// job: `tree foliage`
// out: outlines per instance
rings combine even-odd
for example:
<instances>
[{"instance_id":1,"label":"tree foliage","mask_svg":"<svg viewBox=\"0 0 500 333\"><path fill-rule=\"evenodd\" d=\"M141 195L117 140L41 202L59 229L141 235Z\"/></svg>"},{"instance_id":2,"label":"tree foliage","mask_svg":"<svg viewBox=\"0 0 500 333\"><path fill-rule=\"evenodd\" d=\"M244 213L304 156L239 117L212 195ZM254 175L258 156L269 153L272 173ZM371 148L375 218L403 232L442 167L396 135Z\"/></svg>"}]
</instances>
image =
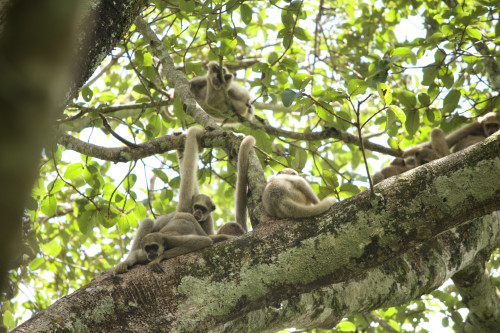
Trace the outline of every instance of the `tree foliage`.
<instances>
[{"instance_id":1,"label":"tree foliage","mask_svg":"<svg viewBox=\"0 0 500 333\"><path fill-rule=\"evenodd\" d=\"M342 200L370 188L369 175L381 168L382 162L410 147L428 140L430 130L437 127L449 132L488 112L499 112L500 69L495 59L500 38L500 13L497 2L477 1L335 1L215 1L155 0L141 12L176 66L190 78L205 73L207 60L222 62L235 74L238 83L251 89L258 119L233 126L228 130L256 137L259 157L267 178L285 165L302 171L321 198L332 195ZM171 134L197 123L184 111L183 103L164 74L164 61L134 24L58 120L58 141L44 148L39 176L26 209L23 238L29 246L24 264L10 273L13 292L3 298L3 324L11 328L22 322L22 317L40 311L57 299L83 286L100 273L113 267L127 252L139 221L147 216L156 216L175 211L179 182L177 159L174 149L181 144ZM438 312L443 326L458 330L463 328L466 312L453 284L449 284L402 307L383 309L350 317L336 327L334 331L429 331L428 319ZM199 179L203 191L215 199L217 225L233 220L233 197L236 174L226 150L208 146L201 158ZM122 153L119 159L108 157L106 147L124 146L142 154L139 160ZM163 147L146 151L140 144L163 138L168 139ZM494 252L488 266L491 270L499 267L499 252ZM82 146L72 144L65 135L80 139ZM498 278L492 277L498 287Z\"/></svg>"}]
</instances>

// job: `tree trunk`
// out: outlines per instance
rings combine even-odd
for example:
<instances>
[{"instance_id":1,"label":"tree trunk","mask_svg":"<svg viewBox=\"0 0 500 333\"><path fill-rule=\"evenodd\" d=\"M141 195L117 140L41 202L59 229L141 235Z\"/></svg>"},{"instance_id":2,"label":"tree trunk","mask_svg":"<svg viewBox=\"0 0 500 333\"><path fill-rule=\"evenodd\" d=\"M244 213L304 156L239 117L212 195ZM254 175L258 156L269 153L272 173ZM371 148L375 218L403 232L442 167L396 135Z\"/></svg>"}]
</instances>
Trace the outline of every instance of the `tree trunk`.
<instances>
[{"instance_id":1,"label":"tree trunk","mask_svg":"<svg viewBox=\"0 0 500 333\"><path fill-rule=\"evenodd\" d=\"M0 289L3 289L7 270L12 267L12 259L19 250L21 231L21 219L34 181L38 174L38 165L43 147L50 146L51 130L57 117L68 102L75 97L80 88L127 30L146 2L139 0L118 1L104 0L93 1L91 6L82 4L78 1L64 0L39 0L34 2L29 0L3 1L0 7L0 71L2 78L0 85L0 108L3 112L0 131L0 139L3 144L0 149L0 182L2 186L0 193L0 211L2 211L0 241Z\"/></svg>"},{"instance_id":2,"label":"tree trunk","mask_svg":"<svg viewBox=\"0 0 500 333\"><path fill-rule=\"evenodd\" d=\"M92 331L109 332L205 332L270 331L285 327L331 327L345 316L405 303L437 288L456 273L466 268L500 244L500 224L497 211L500 207L500 132L480 144L383 182L375 187L375 199L366 191L336 204L323 216L297 221L262 218L258 228L241 238L163 262L166 274L154 274L147 265L133 268L128 274L114 276L109 272L104 273L86 286L59 301L17 328L14 332Z\"/></svg>"}]
</instances>

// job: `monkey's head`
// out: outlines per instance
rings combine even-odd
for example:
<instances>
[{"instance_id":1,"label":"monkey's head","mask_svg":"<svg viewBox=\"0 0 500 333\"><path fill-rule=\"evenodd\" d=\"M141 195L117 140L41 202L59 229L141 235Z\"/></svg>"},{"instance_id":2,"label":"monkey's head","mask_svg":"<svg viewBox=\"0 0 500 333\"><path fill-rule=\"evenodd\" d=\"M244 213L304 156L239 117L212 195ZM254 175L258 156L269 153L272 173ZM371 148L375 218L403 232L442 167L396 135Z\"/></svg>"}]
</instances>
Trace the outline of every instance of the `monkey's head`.
<instances>
[{"instance_id":1,"label":"monkey's head","mask_svg":"<svg viewBox=\"0 0 500 333\"><path fill-rule=\"evenodd\" d=\"M414 168L419 166L430 162L439 158L437 154L433 149L427 148L419 148L417 149L413 149L404 154L403 154L405 165L409 167Z\"/></svg>"},{"instance_id":2,"label":"monkey's head","mask_svg":"<svg viewBox=\"0 0 500 333\"><path fill-rule=\"evenodd\" d=\"M402 166L406 166L405 160L402 158L398 157L396 158L390 162L390 165Z\"/></svg>"},{"instance_id":3,"label":"monkey's head","mask_svg":"<svg viewBox=\"0 0 500 333\"><path fill-rule=\"evenodd\" d=\"M481 123L483 130L485 136L487 137L500 130L500 115L493 112L490 112L484 116L479 119L480 124Z\"/></svg>"},{"instance_id":4,"label":"monkey's head","mask_svg":"<svg viewBox=\"0 0 500 333\"><path fill-rule=\"evenodd\" d=\"M207 65L208 69L208 75L210 76L212 84L215 87L213 88L220 89L225 81L227 85L228 84L229 84L233 78L233 74L229 73L227 73L227 70L224 66L222 69L222 73L220 67L218 63L214 61L212 61ZM223 74L224 79L223 81L222 76Z\"/></svg>"},{"instance_id":5,"label":"monkey's head","mask_svg":"<svg viewBox=\"0 0 500 333\"><path fill-rule=\"evenodd\" d=\"M209 215L217 208L212 198L207 195L202 194L198 194L193 196L193 205L192 207L193 215L198 222L204 221L208 219Z\"/></svg>"},{"instance_id":6,"label":"monkey's head","mask_svg":"<svg viewBox=\"0 0 500 333\"><path fill-rule=\"evenodd\" d=\"M160 233L152 233L145 235L141 242L141 247L144 251L146 254L149 261L151 261L155 259L165 251L165 249Z\"/></svg>"},{"instance_id":7,"label":"monkey's head","mask_svg":"<svg viewBox=\"0 0 500 333\"><path fill-rule=\"evenodd\" d=\"M281 170L276 174L279 175L286 175L299 176L298 172L296 170L289 168L285 168Z\"/></svg>"}]
</instances>

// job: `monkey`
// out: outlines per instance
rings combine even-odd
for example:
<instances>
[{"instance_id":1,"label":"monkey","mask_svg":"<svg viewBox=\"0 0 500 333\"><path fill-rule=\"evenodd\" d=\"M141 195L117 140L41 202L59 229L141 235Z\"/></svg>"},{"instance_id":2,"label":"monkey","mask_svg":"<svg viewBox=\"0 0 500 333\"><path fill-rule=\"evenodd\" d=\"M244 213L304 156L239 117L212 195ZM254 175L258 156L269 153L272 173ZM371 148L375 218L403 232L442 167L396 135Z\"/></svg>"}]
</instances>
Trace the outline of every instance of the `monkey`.
<instances>
[{"instance_id":1,"label":"monkey","mask_svg":"<svg viewBox=\"0 0 500 333\"><path fill-rule=\"evenodd\" d=\"M320 201L308 182L304 178L300 177L296 171L290 168L286 168L279 171L276 176L270 179L265 186L262 195L262 199L265 213L270 216L281 218L302 218L315 216L323 213L329 209L337 200L332 197L328 197Z\"/></svg>"},{"instance_id":2,"label":"monkey","mask_svg":"<svg viewBox=\"0 0 500 333\"><path fill-rule=\"evenodd\" d=\"M225 234L223 235L240 236L248 232L247 219L247 203L248 195L247 191L248 183L248 174L249 154L256 142L255 138L249 135L241 142L238 154L237 169L237 177L235 195L235 208L236 222L229 222L224 224L218 231L218 235Z\"/></svg>"},{"instance_id":3,"label":"monkey","mask_svg":"<svg viewBox=\"0 0 500 333\"><path fill-rule=\"evenodd\" d=\"M382 170L376 173L372 176L372 181L374 185L382 181L383 180L393 176L398 175L402 173L412 169L414 167L406 165L405 161L403 158L397 157L387 166L383 168L382 169Z\"/></svg>"},{"instance_id":4,"label":"monkey","mask_svg":"<svg viewBox=\"0 0 500 333\"><path fill-rule=\"evenodd\" d=\"M374 174L372 178L373 184L376 184L387 178L397 175L439 158L449 155L450 151L443 130L435 128L430 132L430 142L422 145L419 145L403 153L403 157L394 159L389 166L384 167L381 171Z\"/></svg>"},{"instance_id":5,"label":"monkey","mask_svg":"<svg viewBox=\"0 0 500 333\"><path fill-rule=\"evenodd\" d=\"M150 233L144 236L141 241L141 247L146 257L150 262L149 265L154 272L160 273L164 272L160 264L162 260L175 257L207 247L213 244L212 238L208 237L203 229L199 224L197 220L192 214L183 212L176 212L172 219L158 232Z\"/></svg>"},{"instance_id":6,"label":"monkey","mask_svg":"<svg viewBox=\"0 0 500 333\"><path fill-rule=\"evenodd\" d=\"M181 212L192 213L199 223L207 235L214 235L214 231L213 220L211 214L216 208L215 204L209 196L199 193L199 186L196 177L198 159L198 155L201 151L201 137L203 130L196 127L192 127L187 131L184 151L177 150L177 153L179 162L181 179L178 204L176 212ZM174 216L175 212L169 214L161 216L154 221L148 218L143 220L140 225L132 245L131 251L126 259L115 266L114 273L119 274L126 272L128 268L136 264L143 264L147 262L146 255L140 245L142 240L147 234L158 232L170 222ZM217 239L222 239L225 237L220 237Z\"/></svg>"},{"instance_id":7,"label":"monkey","mask_svg":"<svg viewBox=\"0 0 500 333\"><path fill-rule=\"evenodd\" d=\"M190 80L190 89L199 105L218 122L222 122L231 117L234 112L247 119L252 120L255 112L253 106L250 102L251 97L248 90L234 82L234 75L228 72L227 68L223 67L221 68L218 63L214 61L210 61L207 66L208 70L207 75L195 77Z\"/></svg>"},{"instance_id":8,"label":"monkey","mask_svg":"<svg viewBox=\"0 0 500 333\"><path fill-rule=\"evenodd\" d=\"M500 115L491 111L482 117L478 118L478 120L455 131L449 134L447 138L448 143L451 147L452 152L456 152L462 150L483 140L499 130L500 128Z\"/></svg>"}]
</instances>

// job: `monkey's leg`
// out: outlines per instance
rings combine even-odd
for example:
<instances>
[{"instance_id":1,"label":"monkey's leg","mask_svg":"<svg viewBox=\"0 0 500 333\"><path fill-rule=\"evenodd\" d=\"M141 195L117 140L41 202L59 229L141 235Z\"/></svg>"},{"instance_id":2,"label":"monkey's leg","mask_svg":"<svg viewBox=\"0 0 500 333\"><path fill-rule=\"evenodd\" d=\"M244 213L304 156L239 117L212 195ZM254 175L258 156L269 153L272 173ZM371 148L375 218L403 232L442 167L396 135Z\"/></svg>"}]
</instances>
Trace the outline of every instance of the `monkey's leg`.
<instances>
[{"instance_id":1,"label":"monkey's leg","mask_svg":"<svg viewBox=\"0 0 500 333\"><path fill-rule=\"evenodd\" d=\"M132 246L131 251L125 260L116 265L114 271L115 274L121 274L127 271L129 267L133 266L137 263L146 263L147 259L146 255L142 249L141 244L142 238L153 231L153 227L155 222L151 219L147 218L142 220L133 242Z\"/></svg>"},{"instance_id":2,"label":"monkey's leg","mask_svg":"<svg viewBox=\"0 0 500 333\"><path fill-rule=\"evenodd\" d=\"M431 139L431 144L432 148L436 153L439 157L443 157L449 155L450 153L449 147L445 137L444 132L440 129L435 128L431 131L430 135Z\"/></svg>"},{"instance_id":3,"label":"monkey's leg","mask_svg":"<svg viewBox=\"0 0 500 333\"><path fill-rule=\"evenodd\" d=\"M214 235L211 235L207 236L210 237L214 243L216 243L232 239L237 238L238 236L223 234L218 234Z\"/></svg>"},{"instance_id":4,"label":"monkey's leg","mask_svg":"<svg viewBox=\"0 0 500 333\"><path fill-rule=\"evenodd\" d=\"M212 239L206 236L192 235L170 236L164 236L165 244L169 249L164 252L161 255L151 262L149 264L152 270L158 273L162 273L164 271L160 264L162 260L171 258L175 257L198 250L209 246L213 244Z\"/></svg>"}]
</instances>

